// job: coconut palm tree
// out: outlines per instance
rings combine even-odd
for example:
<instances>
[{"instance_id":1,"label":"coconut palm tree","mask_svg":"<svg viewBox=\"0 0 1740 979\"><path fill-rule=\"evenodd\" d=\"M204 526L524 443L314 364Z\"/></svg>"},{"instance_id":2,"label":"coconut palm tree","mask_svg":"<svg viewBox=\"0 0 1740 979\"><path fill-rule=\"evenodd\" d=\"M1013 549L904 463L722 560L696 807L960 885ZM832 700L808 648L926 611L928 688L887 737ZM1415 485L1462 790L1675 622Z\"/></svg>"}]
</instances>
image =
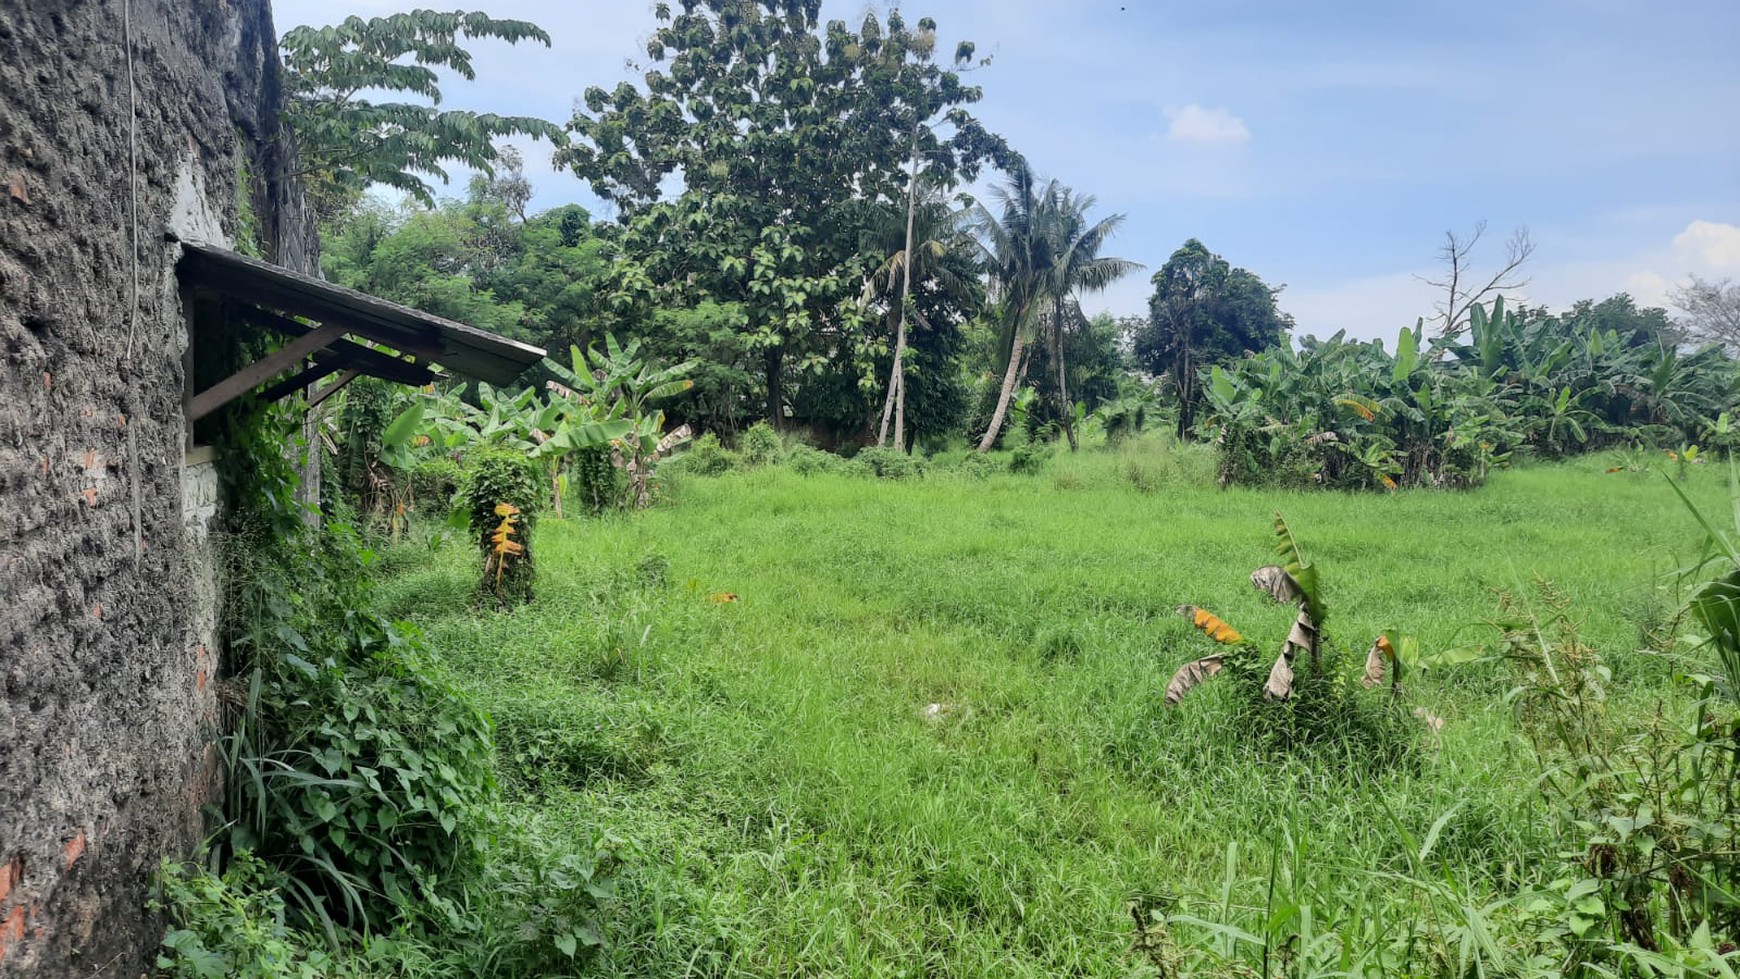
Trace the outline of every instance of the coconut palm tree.
<instances>
[{"instance_id":1,"label":"coconut palm tree","mask_svg":"<svg viewBox=\"0 0 1740 979\"><path fill-rule=\"evenodd\" d=\"M1099 292L1121 277L1143 266L1127 259L1100 256L1100 249L1126 218L1121 214L1113 214L1089 226L1087 213L1097 202L1093 195L1077 195L1071 188L1050 182L1045 227L1052 240L1049 249L1051 261L1046 288L1052 305L1049 335L1051 355L1055 367L1061 413L1072 452L1078 448L1064 358L1066 324L1084 321L1077 297L1083 292Z\"/></svg>"},{"instance_id":2,"label":"coconut palm tree","mask_svg":"<svg viewBox=\"0 0 1740 979\"><path fill-rule=\"evenodd\" d=\"M970 207L968 220L981 237L980 245L998 295L1001 348L1008 351L997 407L978 448L984 453L994 444L1004 422L1013 393L1023 375L1025 346L1044 334L1059 374L1059 394L1072 448L1076 446L1064 374L1063 335L1071 314L1079 317L1078 293L1099 290L1140 265L1127 260L1100 256L1099 251L1124 218L1116 214L1089 226L1086 215L1096 200L1090 195L1080 195L1053 179L1040 186L1028 167L1016 166L1004 186L992 190L999 204L1000 216L976 202Z\"/></svg>"},{"instance_id":3,"label":"coconut palm tree","mask_svg":"<svg viewBox=\"0 0 1740 979\"><path fill-rule=\"evenodd\" d=\"M909 213L903 216L887 211L866 233L868 249L889 255L865 283L864 301L884 300L895 336L894 356L876 444L887 444L892 417L895 449L906 449L905 400L905 357L908 347L908 314L912 315L921 329L933 329L914 304L904 301L907 294L918 295L928 288L943 293L965 294L973 288L945 260L950 253L971 247L961 228L961 213L953 211L935 187L921 191Z\"/></svg>"}]
</instances>

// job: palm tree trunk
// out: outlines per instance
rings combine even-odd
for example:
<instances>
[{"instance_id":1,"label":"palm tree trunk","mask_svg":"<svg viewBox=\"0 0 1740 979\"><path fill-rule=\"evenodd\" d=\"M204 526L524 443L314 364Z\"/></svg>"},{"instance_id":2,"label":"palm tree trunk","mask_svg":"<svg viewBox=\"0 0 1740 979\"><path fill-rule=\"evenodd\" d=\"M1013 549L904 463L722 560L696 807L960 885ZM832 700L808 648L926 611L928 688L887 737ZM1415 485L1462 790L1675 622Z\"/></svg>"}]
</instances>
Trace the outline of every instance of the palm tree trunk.
<instances>
[{"instance_id":1,"label":"palm tree trunk","mask_svg":"<svg viewBox=\"0 0 1740 979\"><path fill-rule=\"evenodd\" d=\"M890 423L892 418L900 376L896 367L891 366L890 376L878 431L877 443L878 447L886 445Z\"/></svg>"},{"instance_id":2,"label":"palm tree trunk","mask_svg":"<svg viewBox=\"0 0 1740 979\"><path fill-rule=\"evenodd\" d=\"M1012 342L1008 364L1000 392L998 402L989 426L978 447L980 453L988 452L997 439L1005 419L1021 367L1024 342L1018 328Z\"/></svg>"},{"instance_id":3,"label":"palm tree trunk","mask_svg":"<svg viewBox=\"0 0 1740 979\"><path fill-rule=\"evenodd\" d=\"M1063 306L1060 298L1054 305L1053 344L1055 366L1064 427L1071 451L1078 451L1077 435L1073 427L1073 407L1068 393L1064 355L1063 316Z\"/></svg>"},{"instance_id":4,"label":"palm tree trunk","mask_svg":"<svg viewBox=\"0 0 1740 979\"><path fill-rule=\"evenodd\" d=\"M898 298L900 303L891 387L895 400L894 448L898 451L905 451L905 422L904 355L906 343L906 304L910 296L912 274L917 173L919 160L918 149L919 125L915 116L912 132L905 236L902 287Z\"/></svg>"}]
</instances>

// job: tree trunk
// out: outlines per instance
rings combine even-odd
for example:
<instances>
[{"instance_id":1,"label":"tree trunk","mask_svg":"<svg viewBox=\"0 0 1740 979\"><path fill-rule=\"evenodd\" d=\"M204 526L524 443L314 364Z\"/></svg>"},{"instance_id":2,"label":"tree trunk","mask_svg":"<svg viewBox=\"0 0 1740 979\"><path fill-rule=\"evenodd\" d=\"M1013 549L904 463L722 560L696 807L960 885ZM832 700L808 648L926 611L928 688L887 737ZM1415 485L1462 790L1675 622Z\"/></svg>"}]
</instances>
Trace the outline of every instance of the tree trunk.
<instances>
[{"instance_id":1,"label":"tree trunk","mask_svg":"<svg viewBox=\"0 0 1740 979\"><path fill-rule=\"evenodd\" d=\"M766 381L768 422L777 431L783 431L785 427L784 421L782 387L783 345L775 345L767 348L764 357Z\"/></svg>"},{"instance_id":2,"label":"tree trunk","mask_svg":"<svg viewBox=\"0 0 1740 979\"><path fill-rule=\"evenodd\" d=\"M560 457L552 457L551 464L551 479L553 507L555 516L558 520L564 519L561 465Z\"/></svg>"},{"instance_id":3,"label":"tree trunk","mask_svg":"<svg viewBox=\"0 0 1740 979\"><path fill-rule=\"evenodd\" d=\"M1175 379L1179 400L1179 409L1177 435L1180 441L1188 441L1193 426L1195 398L1193 376L1190 364L1190 350L1187 343L1181 351L1176 364Z\"/></svg>"},{"instance_id":4,"label":"tree trunk","mask_svg":"<svg viewBox=\"0 0 1740 979\"><path fill-rule=\"evenodd\" d=\"M1018 328L1012 343L1008 364L996 407L989 426L978 447L980 453L988 452L996 440L1004 422L1020 370L1024 344Z\"/></svg>"},{"instance_id":5,"label":"tree trunk","mask_svg":"<svg viewBox=\"0 0 1740 979\"><path fill-rule=\"evenodd\" d=\"M906 343L906 304L910 295L912 275L916 200L916 183L919 158L918 151L919 126L915 117L912 133L904 246L902 269L903 274L902 285L897 298L898 304L896 341L889 392L895 400L894 447L897 451L905 451L905 420L904 355ZM879 438L879 446L884 441ZM886 430L886 411L884 426Z\"/></svg>"},{"instance_id":6,"label":"tree trunk","mask_svg":"<svg viewBox=\"0 0 1740 979\"><path fill-rule=\"evenodd\" d=\"M1064 355L1063 314L1063 304L1059 299L1054 306L1054 358L1064 426L1068 442L1073 453L1078 450L1077 436L1073 426L1073 407L1068 393Z\"/></svg>"},{"instance_id":7,"label":"tree trunk","mask_svg":"<svg viewBox=\"0 0 1740 979\"><path fill-rule=\"evenodd\" d=\"M886 445L889 428L893 413L900 376L895 367L891 367L890 376L878 431L877 443L878 447Z\"/></svg>"}]
</instances>

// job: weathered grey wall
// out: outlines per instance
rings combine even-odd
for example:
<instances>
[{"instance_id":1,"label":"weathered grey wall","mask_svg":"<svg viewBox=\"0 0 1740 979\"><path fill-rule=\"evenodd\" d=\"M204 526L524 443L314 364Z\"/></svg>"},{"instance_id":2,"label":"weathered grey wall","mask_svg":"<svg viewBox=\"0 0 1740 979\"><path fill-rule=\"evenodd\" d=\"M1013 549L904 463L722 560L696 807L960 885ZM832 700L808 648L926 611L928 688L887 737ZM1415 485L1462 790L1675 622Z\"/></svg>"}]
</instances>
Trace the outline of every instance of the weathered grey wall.
<instances>
[{"instance_id":1,"label":"weathered grey wall","mask_svg":"<svg viewBox=\"0 0 1740 979\"><path fill-rule=\"evenodd\" d=\"M149 876L163 856L190 854L205 831L199 812L213 785L214 650L202 641L210 623L210 580L201 581L198 536L213 500L209 473L195 469L184 490L181 352L184 340L166 226L204 223L232 239L237 231L238 175L247 161L264 245L279 262L307 269L314 264L313 236L292 190L271 178L285 171L275 130L274 38L267 0L130 0L0 0L0 975L138 976L148 965L162 930L143 910ZM137 109L130 109L126 15L130 12ZM137 174L138 250L131 246L130 174Z\"/></svg>"}]
</instances>

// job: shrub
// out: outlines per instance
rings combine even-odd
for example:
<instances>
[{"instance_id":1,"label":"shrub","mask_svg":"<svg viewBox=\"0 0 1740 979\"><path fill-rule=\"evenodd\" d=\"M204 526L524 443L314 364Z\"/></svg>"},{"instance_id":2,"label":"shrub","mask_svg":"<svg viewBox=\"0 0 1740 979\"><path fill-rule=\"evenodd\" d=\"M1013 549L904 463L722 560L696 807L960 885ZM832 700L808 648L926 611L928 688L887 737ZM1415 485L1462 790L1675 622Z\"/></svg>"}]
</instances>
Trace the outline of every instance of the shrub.
<instances>
[{"instance_id":1,"label":"shrub","mask_svg":"<svg viewBox=\"0 0 1740 979\"><path fill-rule=\"evenodd\" d=\"M987 455L975 451L969 453L956 464L954 470L966 478L982 481L987 479L1001 468L996 462Z\"/></svg>"},{"instance_id":2,"label":"shrub","mask_svg":"<svg viewBox=\"0 0 1740 979\"><path fill-rule=\"evenodd\" d=\"M898 480L921 477L925 468L923 460L888 446L875 446L862 449L853 460L867 466L879 478Z\"/></svg>"},{"instance_id":3,"label":"shrub","mask_svg":"<svg viewBox=\"0 0 1740 979\"><path fill-rule=\"evenodd\" d=\"M544 494L543 475L535 463L523 454L511 450L487 448L473 453L466 459L465 480L461 495L471 534L484 556L484 568L479 590L480 595L503 605L528 602L532 599L535 568L530 535Z\"/></svg>"},{"instance_id":4,"label":"shrub","mask_svg":"<svg viewBox=\"0 0 1740 979\"><path fill-rule=\"evenodd\" d=\"M1050 446L1031 442L1017 447L1012 454L1009 465L1010 472L1023 475L1033 475L1042 471L1050 455Z\"/></svg>"},{"instance_id":5,"label":"shrub","mask_svg":"<svg viewBox=\"0 0 1740 979\"><path fill-rule=\"evenodd\" d=\"M665 465L675 465L678 471L703 476L716 476L737 468L739 460L737 454L725 449L716 435L709 432L694 440L685 451Z\"/></svg>"},{"instance_id":6,"label":"shrub","mask_svg":"<svg viewBox=\"0 0 1740 979\"><path fill-rule=\"evenodd\" d=\"M419 461L409 472L409 486L411 498L418 507L431 511L446 512L450 507L463 482L464 474L458 462L449 456L443 455Z\"/></svg>"},{"instance_id":7,"label":"shrub","mask_svg":"<svg viewBox=\"0 0 1740 979\"><path fill-rule=\"evenodd\" d=\"M785 465L798 474L805 475L820 473L851 474L855 471L851 461L835 454L800 444L792 446L785 454Z\"/></svg>"},{"instance_id":8,"label":"shrub","mask_svg":"<svg viewBox=\"0 0 1740 979\"><path fill-rule=\"evenodd\" d=\"M573 454L570 466L576 493L581 504L589 514L598 515L605 511L626 504L628 481L626 474L613 463L610 450L605 447L579 450Z\"/></svg>"},{"instance_id":9,"label":"shrub","mask_svg":"<svg viewBox=\"0 0 1740 979\"><path fill-rule=\"evenodd\" d=\"M375 674L334 665L319 669L305 663L281 680L259 681L251 698L259 730L282 730L282 747L259 752L247 725L229 740L231 812L238 815L229 839L236 850L256 852L279 868L302 907L340 916L347 925L379 925L393 919L399 907L426 898L423 882L475 867L492 833L498 799L489 720L456 688L395 664ZM404 637L382 625L385 641L405 643Z\"/></svg>"},{"instance_id":10,"label":"shrub","mask_svg":"<svg viewBox=\"0 0 1740 979\"><path fill-rule=\"evenodd\" d=\"M739 454L745 466L756 467L775 464L779 461L783 451L783 446L779 434L765 421L758 421L743 432L739 439Z\"/></svg>"}]
</instances>

